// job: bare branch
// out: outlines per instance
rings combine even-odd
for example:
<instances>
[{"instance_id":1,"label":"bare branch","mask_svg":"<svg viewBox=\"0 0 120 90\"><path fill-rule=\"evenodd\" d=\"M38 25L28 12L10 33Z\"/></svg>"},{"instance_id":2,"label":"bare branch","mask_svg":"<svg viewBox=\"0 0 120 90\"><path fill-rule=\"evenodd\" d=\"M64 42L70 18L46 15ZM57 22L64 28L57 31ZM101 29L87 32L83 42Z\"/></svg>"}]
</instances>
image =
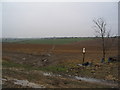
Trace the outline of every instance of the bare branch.
<instances>
[{"instance_id":1,"label":"bare branch","mask_svg":"<svg viewBox=\"0 0 120 90\"><path fill-rule=\"evenodd\" d=\"M98 29L94 31L99 34L102 38L102 46L103 56L104 61L105 59L105 53L106 55L105 50L105 41L104 43L105 39L104 41L106 31L106 27L105 29L106 25L105 21L101 18L96 19L98 20L93 20L93 22L94 22L96 26L94 27L96 27L97 25Z\"/></svg>"},{"instance_id":2,"label":"bare branch","mask_svg":"<svg viewBox=\"0 0 120 90\"><path fill-rule=\"evenodd\" d=\"M94 20L92 21L97 25L100 30L101 30L101 28L98 22Z\"/></svg>"}]
</instances>

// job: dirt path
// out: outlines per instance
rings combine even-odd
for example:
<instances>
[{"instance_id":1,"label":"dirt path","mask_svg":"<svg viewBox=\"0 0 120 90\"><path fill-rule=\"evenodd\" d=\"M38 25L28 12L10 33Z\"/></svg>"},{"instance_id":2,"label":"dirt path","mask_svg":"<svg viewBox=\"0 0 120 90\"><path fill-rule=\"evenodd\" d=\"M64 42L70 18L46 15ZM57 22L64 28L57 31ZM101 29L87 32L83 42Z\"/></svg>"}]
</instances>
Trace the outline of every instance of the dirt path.
<instances>
[{"instance_id":1,"label":"dirt path","mask_svg":"<svg viewBox=\"0 0 120 90\"><path fill-rule=\"evenodd\" d=\"M68 78L79 80L88 82L93 83L97 83L103 85L113 86L113 88L118 86L118 82L107 80L99 79L87 77L74 76L70 75L64 75L56 74L45 72L43 72L43 75L48 76L60 76L61 77L62 76Z\"/></svg>"},{"instance_id":2,"label":"dirt path","mask_svg":"<svg viewBox=\"0 0 120 90\"><path fill-rule=\"evenodd\" d=\"M72 79L86 82L94 84L104 85L109 86L113 88L114 88L118 87L118 83L113 81L100 79L85 77L83 77L70 75L64 74L66 75L56 74L55 74L51 72L36 71L33 70L33 72L39 73L46 77L49 77L47 76L52 77L59 77L67 79ZM11 81L16 85L20 85L24 87L39 88L45 88L45 86L44 85L40 85L32 82L30 82L27 80L19 80L15 78L11 78L7 77L7 79L3 78L2 80L3 82L7 81ZM18 69L17 70L18 72Z\"/></svg>"},{"instance_id":3,"label":"dirt path","mask_svg":"<svg viewBox=\"0 0 120 90\"><path fill-rule=\"evenodd\" d=\"M0 81L1 79L3 84L6 82L11 82L16 85L19 85L23 87L36 88L45 88L45 86L41 85L31 82L30 82L27 80L19 80L14 78L8 77L5 79L4 78L0 79Z\"/></svg>"}]
</instances>

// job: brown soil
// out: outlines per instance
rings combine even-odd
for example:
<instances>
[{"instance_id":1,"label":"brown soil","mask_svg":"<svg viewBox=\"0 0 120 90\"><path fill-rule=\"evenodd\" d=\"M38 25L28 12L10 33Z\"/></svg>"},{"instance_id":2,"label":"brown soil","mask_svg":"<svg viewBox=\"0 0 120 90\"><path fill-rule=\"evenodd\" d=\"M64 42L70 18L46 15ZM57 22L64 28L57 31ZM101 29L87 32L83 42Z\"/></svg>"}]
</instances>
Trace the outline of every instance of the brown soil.
<instances>
[{"instance_id":1,"label":"brown soil","mask_svg":"<svg viewBox=\"0 0 120 90\"><path fill-rule=\"evenodd\" d=\"M65 61L79 61L81 62L82 60L82 48L84 47L86 48L85 61L87 61L100 62L100 61L102 57L102 52L100 40L96 39L94 40L81 41L79 42L70 44L62 45L55 45L55 49L53 51L52 49L53 45L34 44L15 44L11 43L7 44L3 44L3 48L2 46L3 51L2 53L3 59L12 60L18 63L23 63L27 64L28 63L32 65L43 66L53 64L59 63ZM117 39L115 42L115 39L113 44L112 40L108 40L107 43L108 47L107 45L106 59L107 58L111 56L117 56L118 54L117 47Z\"/></svg>"}]
</instances>

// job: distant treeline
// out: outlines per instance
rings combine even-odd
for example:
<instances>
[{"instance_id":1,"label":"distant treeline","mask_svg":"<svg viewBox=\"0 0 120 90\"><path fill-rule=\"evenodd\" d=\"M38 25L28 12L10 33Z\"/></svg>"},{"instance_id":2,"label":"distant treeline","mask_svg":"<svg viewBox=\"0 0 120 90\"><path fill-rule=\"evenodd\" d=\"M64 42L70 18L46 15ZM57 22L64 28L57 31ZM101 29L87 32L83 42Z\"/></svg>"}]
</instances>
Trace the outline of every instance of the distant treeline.
<instances>
[{"instance_id":1,"label":"distant treeline","mask_svg":"<svg viewBox=\"0 0 120 90\"><path fill-rule=\"evenodd\" d=\"M78 38L93 38L91 39L98 38L102 38L97 36L95 37L52 37L38 38L2 38L2 42L11 42L12 41L13 42L25 40L29 40L34 39L32 40L37 39L65 39ZM108 37L111 38L120 38L120 36L111 36L113 37Z\"/></svg>"},{"instance_id":2,"label":"distant treeline","mask_svg":"<svg viewBox=\"0 0 120 90\"><path fill-rule=\"evenodd\" d=\"M93 37L46 37L42 38L2 38L2 40L14 40L12 39L16 40L20 39L18 40L27 39L54 39L54 38L58 39L56 38L60 39L73 38L95 38Z\"/></svg>"}]
</instances>

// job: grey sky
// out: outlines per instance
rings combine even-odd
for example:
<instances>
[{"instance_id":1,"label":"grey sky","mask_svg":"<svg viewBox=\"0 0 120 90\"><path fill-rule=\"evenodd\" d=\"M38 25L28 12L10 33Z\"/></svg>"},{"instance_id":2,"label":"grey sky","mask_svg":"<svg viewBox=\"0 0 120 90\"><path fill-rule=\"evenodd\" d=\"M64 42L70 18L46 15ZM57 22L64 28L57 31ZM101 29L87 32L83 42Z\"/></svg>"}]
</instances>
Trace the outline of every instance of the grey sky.
<instances>
[{"instance_id":1,"label":"grey sky","mask_svg":"<svg viewBox=\"0 0 120 90\"><path fill-rule=\"evenodd\" d=\"M118 9L117 2L102 2L104 3L96 2L90 2L92 3L87 2L83 3L84 2L37 2L39 3L35 2L28 3L30 2L25 3L19 2L20 3L11 2L7 2L2 4L2 37L40 37L67 36L80 36L78 37L87 36L94 36L94 31L92 27L94 26L94 24L92 20L95 18L99 18L100 17L104 18L107 23L108 29L111 28L111 33L115 35L118 33Z\"/></svg>"}]
</instances>

